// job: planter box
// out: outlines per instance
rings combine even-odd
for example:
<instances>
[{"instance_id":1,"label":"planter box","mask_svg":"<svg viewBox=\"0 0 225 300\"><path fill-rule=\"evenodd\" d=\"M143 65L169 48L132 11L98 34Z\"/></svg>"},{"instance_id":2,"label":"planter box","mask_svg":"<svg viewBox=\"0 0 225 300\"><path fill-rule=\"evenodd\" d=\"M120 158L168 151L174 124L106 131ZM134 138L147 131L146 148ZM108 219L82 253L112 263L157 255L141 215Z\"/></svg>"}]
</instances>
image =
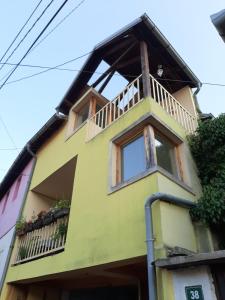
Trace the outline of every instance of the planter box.
<instances>
[{"instance_id":1,"label":"planter box","mask_svg":"<svg viewBox=\"0 0 225 300\"><path fill-rule=\"evenodd\" d=\"M53 212L54 218L54 219L58 219L68 215L70 210L69 208L63 208L61 209L57 209Z\"/></svg>"},{"instance_id":2,"label":"planter box","mask_svg":"<svg viewBox=\"0 0 225 300\"><path fill-rule=\"evenodd\" d=\"M23 229L19 230L16 230L16 235L19 236L23 236L25 234L25 230Z\"/></svg>"},{"instance_id":3,"label":"planter box","mask_svg":"<svg viewBox=\"0 0 225 300\"><path fill-rule=\"evenodd\" d=\"M46 226L54 222L53 212L52 214L52 212L48 212L43 218L43 225Z\"/></svg>"},{"instance_id":4,"label":"planter box","mask_svg":"<svg viewBox=\"0 0 225 300\"><path fill-rule=\"evenodd\" d=\"M29 232L33 231L33 223L27 223L25 227L25 231L26 233Z\"/></svg>"},{"instance_id":5,"label":"planter box","mask_svg":"<svg viewBox=\"0 0 225 300\"><path fill-rule=\"evenodd\" d=\"M42 226L43 228L43 220L41 219L36 220L33 224L33 230L40 229Z\"/></svg>"}]
</instances>

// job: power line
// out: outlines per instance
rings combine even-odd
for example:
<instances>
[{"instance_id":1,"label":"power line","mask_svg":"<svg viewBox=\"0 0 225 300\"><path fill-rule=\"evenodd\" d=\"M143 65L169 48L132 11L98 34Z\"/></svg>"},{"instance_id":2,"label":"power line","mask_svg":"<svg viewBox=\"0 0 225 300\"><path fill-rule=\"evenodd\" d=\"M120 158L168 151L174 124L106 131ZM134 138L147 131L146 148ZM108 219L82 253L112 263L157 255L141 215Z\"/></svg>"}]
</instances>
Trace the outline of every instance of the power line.
<instances>
[{"instance_id":1,"label":"power line","mask_svg":"<svg viewBox=\"0 0 225 300\"><path fill-rule=\"evenodd\" d=\"M28 18L27 20L16 35L15 37L7 49L3 55L0 59L0 63L1 62L8 52L16 40L27 24L32 17L33 15L36 11L40 5L43 0L40 0L39 2L34 9L31 14Z\"/></svg>"},{"instance_id":2,"label":"power line","mask_svg":"<svg viewBox=\"0 0 225 300\"><path fill-rule=\"evenodd\" d=\"M7 134L11 142L15 149L16 148L17 148L16 144L9 131L2 117L1 116L0 114L0 122L2 123L3 127L5 130L5 131Z\"/></svg>"},{"instance_id":3,"label":"power line","mask_svg":"<svg viewBox=\"0 0 225 300\"><path fill-rule=\"evenodd\" d=\"M77 10L86 0L83 0L79 2L65 17L53 27L53 29L42 38L33 48L30 52L31 52L41 44L46 38L60 26L63 22Z\"/></svg>"},{"instance_id":4,"label":"power line","mask_svg":"<svg viewBox=\"0 0 225 300\"><path fill-rule=\"evenodd\" d=\"M25 58L29 52L36 43L40 38L48 27L52 22L58 14L69 0L65 0L58 9L46 25L42 30L34 41L23 56L20 60L15 67L7 77L3 83L0 87L0 91L6 83L16 70L20 64Z\"/></svg>"},{"instance_id":5,"label":"power line","mask_svg":"<svg viewBox=\"0 0 225 300\"><path fill-rule=\"evenodd\" d=\"M15 52L25 39L28 35L33 29L40 20L45 13L54 1L55 0L51 0L48 4L44 9L40 15L35 21L23 37L7 58L5 62L5 63L8 62L8 61L12 56ZM0 79L0 81L4 79L7 74L8 76L8 72L4 77ZM3 64L0 68L0 71L4 66Z\"/></svg>"},{"instance_id":6,"label":"power line","mask_svg":"<svg viewBox=\"0 0 225 300\"><path fill-rule=\"evenodd\" d=\"M60 68L61 67L65 65L75 61L88 55L92 53L94 51L91 51L73 59L67 61L61 64L51 67L48 66L34 65L27 64L23 65L20 64L20 67L26 67L37 68L46 69L43 71L39 72L26 76L14 80L6 83L7 85L28 79L42 74L52 70L79 72L97 74L102 75L103 73L104 72L92 71L84 70L80 69ZM196 82L186 80L182 80L167 78L156 77L155 79L159 81L164 81L177 82L194 84ZM207 85L225 87L225 84L219 83L207 82L203 82L200 84L205 85ZM137 76L129 74L123 74L115 73L116 76L124 76L134 78L138 77ZM16 65L18 64L8 63L11 65Z\"/></svg>"}]
</instances>

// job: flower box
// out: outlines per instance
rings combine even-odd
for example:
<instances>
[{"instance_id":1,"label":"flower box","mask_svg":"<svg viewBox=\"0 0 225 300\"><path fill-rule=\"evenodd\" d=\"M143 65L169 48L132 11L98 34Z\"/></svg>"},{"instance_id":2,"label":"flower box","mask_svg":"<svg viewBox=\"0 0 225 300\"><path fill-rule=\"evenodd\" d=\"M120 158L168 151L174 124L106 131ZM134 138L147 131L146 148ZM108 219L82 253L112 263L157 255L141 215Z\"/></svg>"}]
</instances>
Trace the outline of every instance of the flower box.
<instances>
[{"instance_id":1,"label":"flower box","mask_svg":"<svg viewBox=\"0 0 225 300\"><path fill-rule=\"evenodd\" d=\"M63 218L63 217L68 215L70 210L69 208L58 208L53 211L54 219L56 219Z\"/></svg>"}]
</instances>

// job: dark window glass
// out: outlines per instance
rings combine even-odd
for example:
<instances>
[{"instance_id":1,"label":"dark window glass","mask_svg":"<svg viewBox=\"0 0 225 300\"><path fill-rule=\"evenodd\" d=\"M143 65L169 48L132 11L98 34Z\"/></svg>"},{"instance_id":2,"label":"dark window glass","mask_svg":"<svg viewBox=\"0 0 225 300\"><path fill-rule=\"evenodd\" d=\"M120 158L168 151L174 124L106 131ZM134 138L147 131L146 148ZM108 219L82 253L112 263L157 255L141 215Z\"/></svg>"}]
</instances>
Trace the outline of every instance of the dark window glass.
<instances>
[{"instance_id":1,"label":"dark window glass","mask_svg":"<svg viewBox=\"0 0 225 300\"><path fill-rule=\"evenodd\" d=\"M22 177L21 175L17 180L14 192L13 197L13 201L17 198L19 190Z\"/></svg>"},{"instance_id":2,"label":"dark window glass","mask_svg":"<svg viewBox=\"0 0 225 300\"><path fill-rule=\"evenodd\" d=\"M143 136L139 136L127 144L123 146L121 150L122 154L121 160L122 168L122 181L125 181L138 174L146 170L146 160L145 153L144 138Z\"/></svg>"},{"instance_id":3,"label":"dark window glass","mask_svg":"<svg viewBox=\"0 0 225 300\"><path fill-rule=\"evenodd\" d=\"M177 175L176 161L175 158L174 145L171 143L166 139L158 135L156 135L155 138L155 143L157 160L157 164L164 169L170 173L174 175Z\"/></svg>"},{"instance_id":4,"label":"dark window glass","mask_svg":"<svg viewBox=\"0 0 225 300\"><path fill-rule=\"evenodd\" d=\"M9 196L10 192L9 190L5 197L2 210L2 215L4 213L6 208Z\"/></svg>"},{"instance_id":5,"label":"dark window glass","mask_svg":"<svg viewBox=\"0 0 225 300\"><path fill-rule=\"evenodd\" d=\"M87 105L85 105L77 114L76 127L78 127L84 122L88 119L89 109L89 104Z\"/></svg>"}]
</instances>

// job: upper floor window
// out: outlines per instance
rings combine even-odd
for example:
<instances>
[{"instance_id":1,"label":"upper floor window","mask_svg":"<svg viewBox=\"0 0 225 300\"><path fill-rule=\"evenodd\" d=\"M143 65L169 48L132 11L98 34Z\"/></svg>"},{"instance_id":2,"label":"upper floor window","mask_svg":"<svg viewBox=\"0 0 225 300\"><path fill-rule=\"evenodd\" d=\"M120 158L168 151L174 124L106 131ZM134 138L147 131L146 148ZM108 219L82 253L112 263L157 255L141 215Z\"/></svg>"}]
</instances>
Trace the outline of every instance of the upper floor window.
<instances>
[{"instance_id":1,"label":"upper floor window","mask_svg":"<svg viewBox=\"0 0 225 300\"><path fill-rule=\"evenodd\" d=\"M10 192L11 191L8 191L5 197L2 209L2 215L4 213L6 208L9 196Z\"/></svg>"},{"instance_id":2,"label":"upper floor window","mask_svg":"<svg viewBox=\"0 0 225 300\"><path fill-rule=\"evenodd\" d=\"M22 177L23 176L21 176L17 179L16 184L13 195L13 201L17 198L19 190Z\"/></svg>"},{"instance_id":3,"label":"upper floor window","mask_svg":"<svg viewBox=\"0 0 225 300\"><path fill-rule=\"evenodd\" d=\"M125 181L142 172L146 170L147 166L146 167L145 149L144 142L144 138L143 134L141 134L130 141L121 147L121 177L122 181Z\"/></svg>"},{"instance_id":4,"label":"upper floor window","mask_svg":"<svg viewBox=\"0 0 225 300\"><path fill-rule=\"evenodd\" d=\"M71 109L70 112L69 116L68 127L67 136L71 136L74 132L84 124L87 119L91 117L95 114L104 106L108 103L108 100L105 98L92 88L90 88L75 104Z\"/></svg>"},{"instance_id":5,"label":"upper floor window","mask_svg":"<svg viewBox=\"0 0 225 300\"><path fill-rule=\"evenodd\" d=\"M112 167L113 171L113 184L114 186L120 183L123 183L141 176L147 171L156 168L163 170L167 173L179 179L183 180L179 167L180 165L179 153L177 149L178 145L171 140L156 129L150 125L147 125L138 130L132 131L116 140L114 144L113 165Z\"/></svg>"}]
</instances>

